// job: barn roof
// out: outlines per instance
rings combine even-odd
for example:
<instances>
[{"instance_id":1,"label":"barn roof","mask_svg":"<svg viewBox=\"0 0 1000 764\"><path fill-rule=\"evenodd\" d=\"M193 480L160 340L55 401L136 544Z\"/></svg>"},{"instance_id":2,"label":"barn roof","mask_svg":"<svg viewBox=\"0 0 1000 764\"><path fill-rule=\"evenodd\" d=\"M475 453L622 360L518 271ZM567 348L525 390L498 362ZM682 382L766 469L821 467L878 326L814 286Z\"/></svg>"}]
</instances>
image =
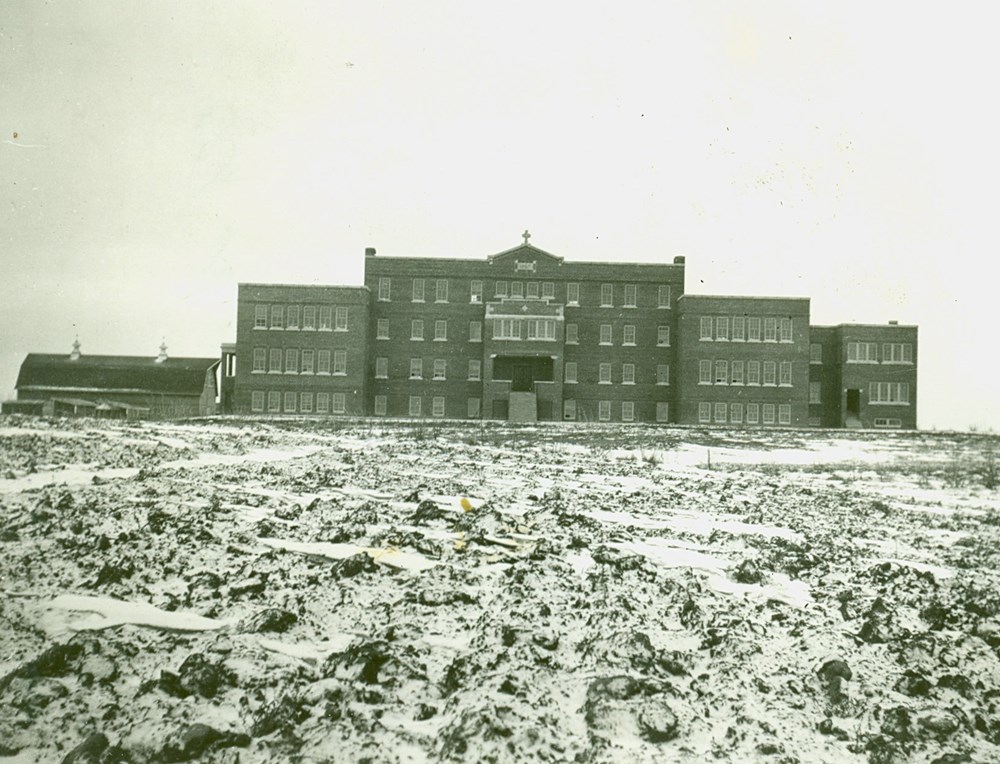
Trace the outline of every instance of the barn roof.
<instances>
[{"instance_id":1,"label":"barn roof","mask_svg":"<svg viewBox=\"0 0 1000 764\"><path fill-rule=\"evenodd\" d=\"M81 355L75 359L66 354L29 354L22 363L16 385L17 389L26 391L36 389L99 392L134 392L200 395L204 389L206 373L220 362L218 358L169 358L159 362L154 357L136 356L113 356Z\"/></svg>"}]
</instances>

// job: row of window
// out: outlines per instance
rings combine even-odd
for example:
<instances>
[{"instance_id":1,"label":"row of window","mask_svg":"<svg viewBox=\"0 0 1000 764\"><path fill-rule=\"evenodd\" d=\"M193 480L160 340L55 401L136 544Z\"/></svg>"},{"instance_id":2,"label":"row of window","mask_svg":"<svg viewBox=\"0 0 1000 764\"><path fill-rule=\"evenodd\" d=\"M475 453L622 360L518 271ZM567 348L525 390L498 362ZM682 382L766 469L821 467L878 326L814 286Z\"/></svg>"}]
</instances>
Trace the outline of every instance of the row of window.
<instances>
[{"instance_id":1,"label":"row of window","mask_svg":"<svg viewBox=\"0 0 1000 764\"><path fill-rule=\"evenodd\" d=\"M700 317L700 341L767 342L793 342L793 331L792 319L787 317L704 316Z\"/></svg>"},{"instance_id":2,"label":"row of window","mask_svg":"<svg viewBox=\"0 0 1000 764\"><path fill-rule=\"evenodd\" d=\"M346 413L346 397L345 393L309 392L291 392L270 391L266 393L260 390L251 392L251 411L256 412L281 413L315 413L324 414L328 413L341 414Z\"/></svg>"},{"instance_id":3,"label":"row of window","mask_svg":"<svg viewBox=\"0 0 1000 764\"><path fill-rule=\"evenodd\" d=\"M699 360L699 385L775 385L792 386L792 362L788 361L779 362L751 360L747 361L737 360Z\"/></svg>"},{"instance_id":4,"label":"row of window","mask_svg":"<svg viewBox=\"0 0 1000 764\"><path fill-rule=\"evenodd\" d=\"M903 382L871 382L869 388L869 395L868 402L872 404L910 405L910 388L909 383Z\"/></svg>"},{"instance_id":5,"label":"row of window","mask_svg":"<svg viewBox=\"0 0 1000 764\"><path fill-rule=\"evenodd\" d=\"M252 373L293 374L324 374L347 375L347 351L322 349L321 350L289 348L285 349L255 347L253 351Z\"/></svg>"},{"instance_id":6,"label":"row of window","mask_svg":"<svg viewBox=\"0 0 1000 764\"><path fill-rule=\"evenodd\" d=\"M636 384L636 368L634 363L622 363L621 368L621 374L618 381L622 384ZM655 385L670 385L670 364L659 364L656 366ZM613 384L612 374L613 368L611 363L599 363L598 368L598 384ZM569 384L578 383L578 363L569 361L564 363L564 382Z\"/></svg>"},{"instance_id":7,"label":"row of window","mask_svg":"<svg viewBox=\"0 0 1000 764\"><path fill-rule=\"evenodd\" d=\"M709 423L724 424L728 423L740 424L744 422L748 424L791 425L791 404L721 402L700 402L698 409L698 422L705 424Z\"/></svg>"},{"instance_id":8,"label":"row of window","mask_svg":"<svg viewBox=\"0 0 1000 764\"><path fill-rule=\"evenodd\" d=\"M314 331L348 331L348 308L344 306L331 306L267 304L256 304L255 309L254 329L272 329Z\"/></svg>"},{"instance_id":9,"label":"row of window","mask_svg":"<svg viewBox=\"0 0 1000 764\"><path fill-rule=\"evenodd\" d=\"M510 299L555 299L555 282L499 280L494 282L493 298L497 300ZM409 301L419 303L428 301L431 292L436 303L449 303L449 279L434 279L412 278ZM615 307L616 290L620 296L620 307L638 307L638 286L634 284L617 285L605 282L600 289L600 307ZM581 283L577 282L565 283L565 303L570 306L580 306ZM656 308L671 308L671 285L657 285ZM380 277L378 283L378 301L392 301L392 277ZM484 299L484 280L470 280L469 303L482 303Z\"/></svg>"},{"instance_id":10,"label":"row of window","mask_svg":"<svg viewBox=\"0 0 1000 764\"><path fill-rule=\"evenodd\" d=\"M912 343L882 343L882 355L880 360L878 354L878 342L847 342L847 362L852 363L876 363L891 364L913 364Z\"/></svg>"},{"instance_id":11,"label":"row of window","mask_svg":"<svg viewBox=\"0 0 1000 764\"><path fill-rule=\"evenodd\" d=\"M495 318L493 322L493 340L535 340L550 341L556 339L556 319L536 318ZM426 339L426 325L424 319L410 319L410 341L422 341ZM442 319L433 321L433 341L449 341L449 321ZM636 346L636 325L627 324L622 327L621 342L622 346ZM483 325L481 321L469 321L468 342L483 342ZM612 345L614 341L614 328L612 324L601 324L599 331L599 345ZM391 340L389 319L376 319L376 340ZM658 325L656 346L670 347L671 334L669 325ZM565 344L579 344L579 334L578 323L565 324Z\"/></svg>"},{"instance_id":12,"label":"row of window","mask_svg":"<svg viewBox=\"0 0 1000 764\"><path fill-rule=\"evenodd\" d=\"M620 406L620 422L635 422L635 401L621 401ZM563 406L563 419L568 420L577 420L579 414L576 399L565 399ZM599 400L598 405L598 421L611 421L612 415L612 400ZM669 404L665 402L656 402L656 422L665 422L669 421Z\"/></svg>"}]
</instances>

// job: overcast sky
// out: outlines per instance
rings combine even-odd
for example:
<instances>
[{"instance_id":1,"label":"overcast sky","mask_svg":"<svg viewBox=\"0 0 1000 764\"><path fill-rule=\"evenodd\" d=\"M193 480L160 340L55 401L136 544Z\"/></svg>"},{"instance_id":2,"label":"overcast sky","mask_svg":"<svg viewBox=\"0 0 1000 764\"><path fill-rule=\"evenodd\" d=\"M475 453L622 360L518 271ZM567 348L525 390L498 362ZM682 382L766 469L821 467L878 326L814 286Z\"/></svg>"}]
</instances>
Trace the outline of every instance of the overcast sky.
<instances>
[{"instance_id":1,"label":"overcast sky","mask_svg":"<svg viewBox=\"0 0 1000 764\"><path fill-rule=\"evenodd\" d=\"M220 342L234 340L236 283L242 281L360 284L366 245L384 254L480 258L516 245L529 227L533 244L568 259L666 262L685 254L688 292L809 296L813 323L901 321L920 325L919 422L923 428L1000 428L995 323L987 317L997 298L996 180L1000 175L996 75L1000 70L991 13L898 2L475 3L469 2L58 2L4 0L0 5L0 397L12 397L18 366L27 352L67 352L78 333L85 353L154 354L165 336L171 355L217 355Z\"/></svg>"}]
</instances>

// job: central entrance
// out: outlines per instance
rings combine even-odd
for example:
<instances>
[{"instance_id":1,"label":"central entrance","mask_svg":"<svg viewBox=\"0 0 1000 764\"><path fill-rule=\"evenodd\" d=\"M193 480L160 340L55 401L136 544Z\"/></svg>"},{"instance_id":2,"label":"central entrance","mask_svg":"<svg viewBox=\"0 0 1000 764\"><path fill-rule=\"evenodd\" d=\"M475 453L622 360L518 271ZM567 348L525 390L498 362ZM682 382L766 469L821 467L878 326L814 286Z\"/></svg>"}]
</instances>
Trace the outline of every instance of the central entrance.
<instances>
[{"instance_id":1,"label":"central entrance","mask_svg":"<svg viewBox=\"0 0 1000 764\"><path fill-rule=\"evenodd\" d=\"M511 381L511 392L533 392L535 382L552 382L554 375L554 362L550 356L499 356L494 360L493 373L493 379L503 381Z\"/></svg>"}]
</instances>

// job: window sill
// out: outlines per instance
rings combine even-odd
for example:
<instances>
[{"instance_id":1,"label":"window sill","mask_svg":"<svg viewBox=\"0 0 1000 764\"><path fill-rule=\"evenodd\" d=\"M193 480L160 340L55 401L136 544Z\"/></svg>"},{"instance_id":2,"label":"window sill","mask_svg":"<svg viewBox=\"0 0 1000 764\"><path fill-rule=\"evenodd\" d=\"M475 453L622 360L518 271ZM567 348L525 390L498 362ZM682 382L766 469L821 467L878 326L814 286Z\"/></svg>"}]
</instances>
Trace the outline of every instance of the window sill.
<instances>
[{"instance_id":1,"label":"window sill","mask_svg":"<svg viewBox=\"0 0 1000 764\"><path fill-rule=\"evenodd\" d=\"M423 337L412 337L411 336L410 341L417 341L421 342L425 340L424 339Z\"/></svg>"},{"instance_id":2,"label":"window sill","mask_svg":"<svg viewBox=\"0 0 1000 764\"><path fill-rule=\"evenodd\" d=\"M413 299L412 298L411 303L417 303L421 304L425 303L425 300L423 299Z\"/></svg>"},{"instance_id":3,"label":"window sill","mask_svg":"<svg viewBox=\"0 0 1000 764\"><path fill-rule=\"evenodd\" d=\"M597 384L606 385L611 385L614 384L610 381L601 381Z\"/></svg>"},{"instance_id":4,"label":"window sill","mask_svg":"<svg viewBox=\"0 0 1000 764\"><path fill-rule=\"evenodd\" d=\"M250 373L253 375L266 374L266 370L254 370Z\"/></svg>"},{"instance_id":5,"label":"window sill","mask_svg":"<svg viewBox=\"0 0 1000 764\"><path fill-rule=\"evenodd\" d=\"M656 385L659 386L667 387L671 383L667 382L657 382Z\"/></svg>"},{"instance_id":6,"label":"window sill","mask_svg":"<svg viewBox=\"0 0 1000 764\"><path fill-rule=\"evenodd\" d=\"M332 328L328 327L320 327L317 331L324 332L333 332Z\"/></svg>"},{"instance_id":7,"label":"window sill","mask_svg":"<svg viewBox=\"0 0 1000 764\"><path fill-rule=\"evenodd\" d=\"M910 402L892 402L872 401L868 401L868 405L879 406L910 406Z\"/></svg>"},{"instance_id":8,"label":"window sill","mask_svg":"<svg viewBox=\"0 0 1000 764\"><path fill-rule=\"evenodd\" d=\"M578 384L577 380L566 380L565 379L564 384Z\"/></svg>"},{"instance_id":9,"label":"window sill","mask_svg":"<svg viewBox=\"0 0 1000 764\"><path fill-rule=\"evenodd\" d=\"M289 326L284 328L287 331L299 331L299 327L297 326Z\"/></svg>"},{"instance_id":10,"label":"window sill","mask_svg":"<svg viewBox=\"0 0 1000 764\"><path fill-rule=\"evenodd\" d=\"M635 347L637 343L633 342L623 342L621 347Z\"/></svg>"},{"instance_id":11,"label":"window sill","mask_svg":"<svg viewBox=\"0 0 1000 764\"><path fill-rule=\"evenodd\" d=\"M635 382L633 381L624 381L620 384L625 385L635 385Z\"/></svg>"},{"instance_id":12,"label":"window sill","mask_svg":"<svg viewBox=\"0 0 1000 764\"><path fill-rule=\"evenodd\" d=\"M436 342L446 342L447 340L447 338L439 338L435 337L433 341Z\"/></svg>"},{"instance_id":13,"label":"window sill","mask_svg":"<svg viewBox=\"0 0 1000 764\"><path fill-rule=\"evenodd\" d=\"M668 343L657 343L656 347L660 347L667 348L672 346Z\"/></svg>"},{"instance_id":14,"label":"window sill","mask_svg":"<svg viewBox=\"0 0 1000 764\"><path fill-rule=\"evenodd\" d=\"M266 330L269 328L266 326L254 326L253 329L256 330Z\"/></svg>"},{"instance_id":15,"label":"window sill","mask_svg":"<svg viewBox=\"0 0 1000 764\"><path fill-rule=\"evenodd\" d=\"M609 342L598 342L599 346L607 346L609 347L613 345L613 343Z\"/></svg>"},{"instance_id":16,"label":"window sill","mask_svg":"<svg viewBox=\"0 0 1000 764\"><path fill-rule=\"evenodd\" d=\"M274 331L282 331L284 330L283 327L275 327L271 326L273 327L269 327L269 330Z\"/></svg>"}]
</instances>

